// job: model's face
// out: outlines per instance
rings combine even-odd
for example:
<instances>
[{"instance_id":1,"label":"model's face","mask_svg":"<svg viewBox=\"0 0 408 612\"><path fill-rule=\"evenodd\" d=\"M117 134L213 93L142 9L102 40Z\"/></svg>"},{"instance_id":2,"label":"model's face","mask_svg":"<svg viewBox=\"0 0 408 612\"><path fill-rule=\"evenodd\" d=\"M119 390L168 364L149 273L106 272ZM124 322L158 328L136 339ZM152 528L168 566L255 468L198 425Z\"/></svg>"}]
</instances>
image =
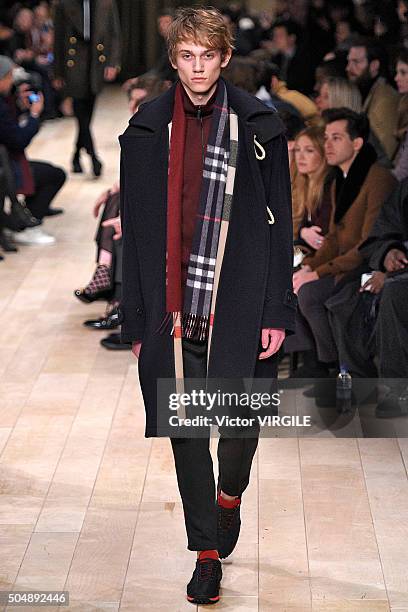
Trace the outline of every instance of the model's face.
<instances>
[{"instance_id":1,"label":"model's face","mask_svg":"<svg viewBox=\"0 0 408 612\"><path fill-rule=\"evenodd\" d=\"M399 93L404 94L408 93L408 64L401 61L397 61L395 81L397 85Z\"/></svg>"},{"instance_id":2,"label":"model's face","mask_svg":"<svg viewBox=\"0 0 408 612\"><path fill-rule=\"evenodd\" d=\"M352 47L349 52L348 57L348 61L347 65L346 70L349 80L353 82L357 81L367 75L369 71L369 63L368 61L365 47Z\"/></svg>"},{"instance_id":3,"label":"model's face","mask_svg":"<svg viewBox=\"0 0 408 612\"><path fill-rule=\"evenodd\" d=\"M319 151L308 136L300 136L297 140L295 145L294 152L296 165L298 172L309 176L312 175L320 169L324 161Z\"/></svg>"},{"instance_id":4,"label":"model's face","mask_svg":"<svg viewBox=\"0 0 408 612\"><path fill-rule=\"evenodd\" d=\"M327 125L325 129L325 153L328 164L332 166L339 166L352 159L356 151L356 141L352 140L347 130L347 124L346 120L338 120Z\"/></svg>"},{"instance_id":5,"label":"model's face","mask_svg":"<svg viewBox=\"0 0 408 612\"><path fill-rule=\"evenodd\" d=\"M324 82L321 86L320 89L319 94L316 99L315 101L318 108L320 112L321 112L329 108L330 103L329 102L329 88L328 84Z\"/></svg>"},{"instance_id":6,"label":"model's face","mask_svg":"<svg viewBox=\"0 0 408 612\"><path fill-rule=\"evenodd\" d=\"M227 66L232 53L230 51L225 58L222 58L220 49L210 49L192 42L185 41L177 44L174 62L172 60L172 65L178 72L179 78L188 93L194 96L205 96L209 94L220 77L221 69Z\"/></svg>"}]
</instances>

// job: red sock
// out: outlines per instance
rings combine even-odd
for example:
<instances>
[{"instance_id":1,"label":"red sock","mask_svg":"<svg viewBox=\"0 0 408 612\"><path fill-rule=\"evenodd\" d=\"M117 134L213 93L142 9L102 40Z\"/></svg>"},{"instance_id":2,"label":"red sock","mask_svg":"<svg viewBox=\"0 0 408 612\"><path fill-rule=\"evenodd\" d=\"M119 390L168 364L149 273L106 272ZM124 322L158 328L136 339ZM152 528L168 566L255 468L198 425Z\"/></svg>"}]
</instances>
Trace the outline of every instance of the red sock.
<instances>
[{"instance_id":1,"label":"red sock","mask_svg":"<svg viewBox=\"0 0 408 612\"><path fill-rule=\"evenodd\" d=\"M222 496L220 492L218 495L217 503L222 507L227 509L231 509L237 507L241 502L240 498L237 498L233 500L228 500L223 497Z\"/></svg>"},{"instance_id":2,"label":"red sock","mask_svg":"<svg viewBox=\"0 0 408 612\"><path fill-rule=\"evenodd\" d=\"M216 550L204 550L199 553L198 561L199 560L200 561L204 559L213 559L218 560L219 558L218 551Z\"/></svg>"}]
</instances>

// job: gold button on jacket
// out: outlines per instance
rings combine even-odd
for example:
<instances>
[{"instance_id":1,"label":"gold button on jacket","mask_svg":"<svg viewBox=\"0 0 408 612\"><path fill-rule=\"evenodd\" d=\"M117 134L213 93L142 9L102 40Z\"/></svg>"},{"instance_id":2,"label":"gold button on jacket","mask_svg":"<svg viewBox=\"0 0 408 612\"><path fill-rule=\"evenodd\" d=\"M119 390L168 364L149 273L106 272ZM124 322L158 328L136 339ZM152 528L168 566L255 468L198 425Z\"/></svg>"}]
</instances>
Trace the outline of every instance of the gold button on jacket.
<instances>
[{"instance_id":1,"label":"gold button on jacket","mask_svg":"<svg viewBox=\"0 0 408 612\"><path fill-rule=\"evenodd\" d=\"M103 51L104 49L104 45L100 43L96 45L98 46L96 47L98 51Z\"/></svg>"},{"instance_id":2,"label":"gold button on jacket","mask_svg":"<svg viewBox=\"0 0 408 612\"><path fill-rule=\"evenodd\" d=\"M104 55L100 55L99 58L98 58L101 63L107 62L106 61L106 56Z\"/></svg>"},{"instance_id":3,"label":"gold button on jacket","mask_svg":"<svg viewBox=\"0 0 408 612\"><path fill-rule=\"evenodd\" d=\"M69 39L70 44L76 44L77 40L77 38L73 36L72 35Z\"/></svg>"},{"instance_id":4,"label":"gold button on jacket","mask_svg":"<svg viewBox=\"0 0 408 612\"><path fill-rule=\"evenodd\" d=\"M75 64L76 63L72 60L68 60L67 62L67 66L70 68L72 68Z\"/></svg>"}]
</instances>

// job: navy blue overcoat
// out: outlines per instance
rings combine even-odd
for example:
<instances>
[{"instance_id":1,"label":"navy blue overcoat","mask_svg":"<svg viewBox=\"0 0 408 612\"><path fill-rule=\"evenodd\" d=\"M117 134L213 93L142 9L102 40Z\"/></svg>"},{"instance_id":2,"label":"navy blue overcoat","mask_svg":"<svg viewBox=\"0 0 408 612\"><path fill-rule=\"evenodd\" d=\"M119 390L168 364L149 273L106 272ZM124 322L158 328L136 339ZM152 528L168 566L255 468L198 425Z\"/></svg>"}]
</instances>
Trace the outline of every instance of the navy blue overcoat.
<instances>
[{"instance_id":1,"label":"navy blue overcoat","mask_svg":"<svg viewBox=\"0 0 408 612\"><path fill-rule=\"evenodd\" d=\"M231 218L218 291L208 371L209 378L232 378L273 377L276 371L276 359L257 360L260 344L261 328L284 328L291 334L295 325L296 297L292 291L292 268L293 254L290 181L286 140L283 125L276 113L254 97L226 82L229 104L238 115L239 131L239 148ZM172 118L175 86L142 108L131 119L128 127L121 137L121 213L123 228L123 264L122 337L124 341L143 341L139 361L139 376L146 409L146 436L157 436L157 379L175 377L173 343L171 335L156 333L165 314L166 216L168 157L168 125ZM255 148L254 136L262 147Z\"/></svg>"}]
</instances>

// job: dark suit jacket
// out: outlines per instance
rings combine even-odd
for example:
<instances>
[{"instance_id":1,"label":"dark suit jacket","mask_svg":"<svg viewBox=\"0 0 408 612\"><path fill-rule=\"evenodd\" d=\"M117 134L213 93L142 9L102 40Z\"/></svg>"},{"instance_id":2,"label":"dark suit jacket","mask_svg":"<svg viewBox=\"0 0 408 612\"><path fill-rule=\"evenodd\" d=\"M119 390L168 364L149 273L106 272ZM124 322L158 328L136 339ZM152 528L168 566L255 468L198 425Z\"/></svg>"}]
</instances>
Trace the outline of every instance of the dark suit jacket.
<instances>
[{"instance_id":1,"label":"dark suit jacket","mask_svg":"<svg viewBox=\"0 0 408 612\"><path fill-rule=\"evenodd\" d=\"M56 7L55 20L55 77L65 80L66 86L66 94L76 98L85 98L92 94L98 94L103 87L104 79L104 68L108 66L120 68L121 52L121 38L118 12L115 0L93 0L91 26L91 41L85 41L83 35L84 25L82 0L59 0Z\"/></svg>"}]
</instances>

